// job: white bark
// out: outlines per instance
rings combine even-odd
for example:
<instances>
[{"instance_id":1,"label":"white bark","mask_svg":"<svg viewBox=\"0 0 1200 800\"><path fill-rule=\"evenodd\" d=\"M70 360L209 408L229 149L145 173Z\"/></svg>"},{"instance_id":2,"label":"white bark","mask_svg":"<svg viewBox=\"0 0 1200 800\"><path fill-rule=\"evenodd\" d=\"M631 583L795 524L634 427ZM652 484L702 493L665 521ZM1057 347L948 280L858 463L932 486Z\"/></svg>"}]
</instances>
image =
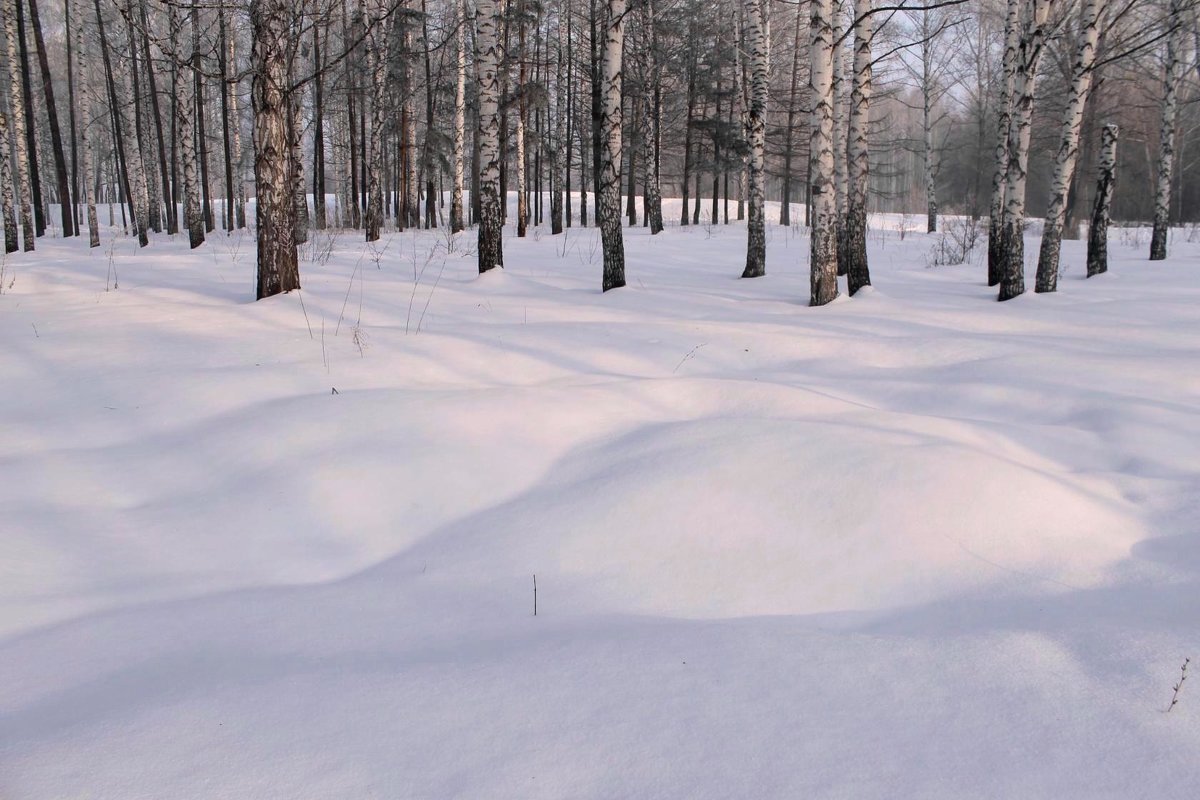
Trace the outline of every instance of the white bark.
<instances>
[{"instance_id":1,"label":"white bark","mask_svg":"<svg viewBox=\"0 0 1200 800\"><path fill-rule=\"evenodd\" d=\"M834 50L833 43L833 0L810 0L810 100L811 104L810 135L810 191L811 195L810 272L810 306L824 305L837 297L837 245L834 138L833 91Z\"/></svg>"},{"instance_id":2,"label":"white bark","mask_svg":"<svg viewBox=\"0 0 1200 800\"><path fill-rule=\"evenodd\" d=\"M476 15L475 66L478 84L480 174L477 180L479 199L478 268L481 273L503 265L502 234L502 213L500 191L500 143L499 139L500 67L502 59L502 47L499 36L502 7L498 0L476 0Z\"/></svg>"},{"instance_id":3,"label":"white bark","mask_svg":"<svg viewBox=\"0 0 1200 800\"><path fill-rule=\"evenodd\" d=\"M188 230L190 247L195 249L205 241L205 230L200 191L193 119L194 112L192 58L185 63L180 63L175 70L175 93L177 97L176 119L179 156L182 165L183 185L184 227ZM181 7L172 6L172 44L175 53L182 52L183 11Z\"/></svg>"},{"instance_id":4,"label":"white bark","mask_svg":"<svg viewBox=\"0 0 1200 800\"><path fill-rule=\"evenodd\" d=\"M1092 277L1107 271L1107 234L1111 201L1114 184L1118 137L1118 128L1114 123L1104 126L1103 131L1094 209L1089 229L1087 256L1087 276Z\"/></svg>"},{"instance_id":5,"label":"white bark","mask_svg":"<svg viewBox=\"0 0 1200 800\"><path fill-rule=\"evenodd\" d=\"M367 142L367 205L365 217L365 238L367 242L376 241L380 238L384 215L383 191L381 186L383 162L383 137L387 118L386 109L388 90L387 82L388 46L392 17L386 14L387 6L380 0L375 0L370 7L367 60L372 92L372 113Z\"/></svg>"},{"instance_id":6,"label":"white bark","mask_svg":"<svg viewBox=\"0 0 1200 800\"><path fill-rule=\"evenodd\" d=\"M1176 121L1178 114L1178 88L1182 75L1184 40L1184 28L1181 17L1182 0L1172 0L1168 22L1174 28L1167 39L1167 50L1161 109L1159 154L1156 173L1154 221L1150 249L1150 260L1164 260L1167 256L1167 244L1169 227L1172 175L1175 152Z\"/></svg>"},{"instance_id":7,"label":"white bark","mask_svg":"<svg viewBox=\"0 0 1200 800\"><path fill-rule=\"evenodd\" d=\"M293 149L290 134L292 109L289 94L290 79L287 60L290 8L289 0L257 0L251 6L252 46L255 176L257 199L257 299L300 288L296 245L293 236L295 227L291 161Z\"/></svg>"},{"instance_id":8,"label":"white bark","mask_svg":"<svg viewBox=\"0 0 1200 800\"><path fill-rule=\"evenodd\" d=\"M1002 270L1002 229L1009 155L1008 143L1012 117L1013 96L1017 67L1018 48L1021 32L1020 24L1022 0L1007 0L1005 27L1005 41L1002 65L1001 91L997 106L998 114L998 132L993 175L989 225L988 250L988 285L993 286L1000 282Z\"/></svg>"},{"instance_id":9,"label":"white bark","mask_svg":"<svg viewBox=\"0 0 1200 800\"><path fill-rule=\"evenodd\" d=\"M10 137L7 113L0 104L0 202L2 210L5 239L5 253L12 253L19 249L19 243L12 178L11 161Z\"/></svg>"},{"instance_id":10,"label":"white bark","mask_svg":"<svg viewBox=\"0 0 1200 800\"><path fill-rule=\"evenodd\" d=\"M1043 47L1051 0L1033 0L1027 8L1025 24L1018 48L1013 95L1013 108L1009 134L1004 207L1000 242L1001 246L1001 281L999 295L1001 301L1010 299L1024 293L1024 225L1029 146L1031 136L1035 78Z\"/></svg>"},{"instance_id":11,"label":"white bark","mask_svg":"<svg viewBox=\"0 0 1200 800\"><path fill-rule=\"evenodd\" d=\"M454 111L453 153L452 158L453 180L450 219L451 230L454 234L464 229L464 209L463 205L465 160L465 140L467 45L465 0L455 0L456 14L459 24L456 42L457 50Z\"/></svg>"},{"instance_id":12,"label":"white bark","mask_svg":"<svg viewBox=\"0 0 1200 800\"><path fill-rule=\"evenodd\" d=\"M1035 288L1038 293L1056 291L1059 268L1059 262L1068 195L1076 167L1084 107L1091 88L1095 58L1099 37L1099 19L1104 0L1083 0L1080 12L1079 38L1072 66L1072 75L1063 116L1059 148L1056 156L1050 196L1041 243Z\"/></svg>"},{"instance_id":13,"label":"white bark","mask_svg":"<svg viewBox=\"0 0 1200 800\"><path fill-rule=\"evenodd\" d=\"M624 19L627 7L626 0L607 0L607 14L605 18L601 70L601 153L597 218L602 237L603 265L602 290L606 291L625 285L624 256L620 201L621 197L620 174L622 155L622 70Z\"/></svg>"},{"instance_id":14,"label":"white bark","mask_svg":"<svg viewBox=\"0 0 1200 800\"><path fill-rule=\"evenodd\" d=\"M654 0L645 0L642 6L642 23L647 43L645 51L643 142L644 146L643 164L645 189L644 208L652 236L663 231L661 184L659 165L659 152L661 137L661 93L658 57L658 44Z\"/></svg>"},{"instance_id":15,"label":"white bark","mask_svg":"<svg viewBox=\"0 0 1200 800\"><path fill-rule=\"evenodd\" d=\"M845 245L844 252L849 294L853 296L860 288L871 284L866 246L867 206L869 186L869 112L873 86L872 51L874 28L871 14L872 0L856 0L854 6L855 25L854 32L854 55L849 126L848 161L848 188Z\"/></svg>"},{"instance_id":16,"label":"white bark","mask_svg":"<svg viewBox=\"0 0 1200 800\"><path fill-rule=\"evenodd\" d=\"M3 24L6 43L10 82L9 106L11 113L12 132L11 139L16 156L17 176L16 191L21 223L23 248L26 252L35 250L34 219L31 206L32 192L27 141L24 134L27 124L16 40L16 10L14 0L3 0L4 18Z\"/></svg>"},{"instance_id":17,"label":"white bark","mask_svg":"<svg viewBox=\"0 0 1200 800\"><path fill-rule=\"evenodd\" d=\"M747 0L745 34L750 66L750 96L746 117L746 132L749 148L747 163L748 236L747 257L742 277L758 277L765 274L766 245L764 208L765 176L765 131L770 78L769 68L770 36L767 0Z\"/></svg>"},{"instance_id":18,"label":"white bark","mask_svg":"<svg viewBox=\"0 0 1200 800\"><path fill-rule=\"evenodd\" d=\"M81 162L80 177L85 198L90 247L98 247L100 243L95 193L92 177L94 170L94 152L89 132L91 125L91 112L93 100L91 75L89 71L90 62L86 39L83 34L84 27L80 22L85 18L79 0L69 0L72 4L72 16L76 23L73 33L75 38L74 55L74 64L77 71L76 80L79 92L77 113L81 143Z\"/></svg>"},{"instance_id":19,"label":"white bark","mask_svg":"<svg viewBox=\"0 0 1200 800\"><path fill-rule=\"evenodd\" d=\"M148 190L142 153L141 140L135 118L132 104L134 100L131 71L132 67L131 59L117 57L115 61L120 72L117 78L124 100L117 111L118 120L122 127L125 142L126 164L135 217L134 223L140 246L148 246L149 215L148 210Z\"/></svg>"}]
</instances>

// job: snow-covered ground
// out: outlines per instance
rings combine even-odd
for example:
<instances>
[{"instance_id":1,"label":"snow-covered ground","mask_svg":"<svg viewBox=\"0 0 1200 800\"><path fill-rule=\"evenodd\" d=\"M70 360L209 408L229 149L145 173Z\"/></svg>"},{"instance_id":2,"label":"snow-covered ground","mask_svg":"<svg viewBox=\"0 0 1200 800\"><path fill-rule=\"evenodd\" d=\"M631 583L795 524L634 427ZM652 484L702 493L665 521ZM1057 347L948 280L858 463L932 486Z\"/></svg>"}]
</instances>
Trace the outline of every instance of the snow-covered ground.
<instances>
[{"instance_id":1,"label":"snow-covered ground","mask_svg":"<svg viewBox=\"0 0 1200 800\"><path fill-rule=\"evenodd\" d=\"M372 250L355 235L316 234L301 263L304 292L253 304L253 240L217 234L197 253L162 238L143 251L121 236L88 253L81 241L39 240L37 253L5 259L0 320L0 798L180 798L1193 798L1200 789L1200 685L1185 684L1173 711L1165 714L1184 657L1200 652L1200 247L1178 230L1168 263L1149 264L1144 234L1113 231L1111 274L1082 280L1082 242L1066 242L1060 293L997 304L979 265L926 268L935 240L897 218L878 220L870 241L875 290L810 309L804 232L771 226L767 278L743 281L744 226L627 230L628 287L602 296L596 231L506 236L506 270L476 275L473 235L391 234Z\"/></svg>"}]
</instances>

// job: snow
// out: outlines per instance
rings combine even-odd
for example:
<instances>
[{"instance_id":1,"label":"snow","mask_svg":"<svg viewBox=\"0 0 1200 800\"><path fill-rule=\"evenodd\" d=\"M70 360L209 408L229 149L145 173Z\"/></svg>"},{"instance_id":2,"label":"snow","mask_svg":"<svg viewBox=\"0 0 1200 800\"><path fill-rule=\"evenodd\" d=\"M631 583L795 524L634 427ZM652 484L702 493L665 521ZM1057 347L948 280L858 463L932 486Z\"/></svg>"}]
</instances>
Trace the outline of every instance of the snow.
<instances>
[{"instance_id":1,"label":"snow","mask_svg":"<svg viewBox=\"0 0 1200 800\"><path fill-rule=\"evenodd\" d=\"M1200 700L1185 683L1175 710L1164 714L1183 659L1200 643L1200 272L1200 247L1177 230L1168 262L1148 263L1143 232L1113 231L1111 274L1084 281L1081 242L1066 241L1060 292L997 304L979 265L925 268L935 238L900 217L877 218L869 238L875 289L820 309L808 309L807 240L801 228L768 227L768 276L740 281L746 234L742 225L626 230L629 287L602 295L596 231L506 236L505 271L476 275L473 234L395 233L369 248L355 235L315 234L301 264L303 291L253 304L253 239L216 233L198 252L160 236L147 250L113 232L91 253L77 240L39 240L37 253L7 256L0 305L0 525L0 797L259 798L1193 797L1200 783Z\"/></svg>"}]
</instances>

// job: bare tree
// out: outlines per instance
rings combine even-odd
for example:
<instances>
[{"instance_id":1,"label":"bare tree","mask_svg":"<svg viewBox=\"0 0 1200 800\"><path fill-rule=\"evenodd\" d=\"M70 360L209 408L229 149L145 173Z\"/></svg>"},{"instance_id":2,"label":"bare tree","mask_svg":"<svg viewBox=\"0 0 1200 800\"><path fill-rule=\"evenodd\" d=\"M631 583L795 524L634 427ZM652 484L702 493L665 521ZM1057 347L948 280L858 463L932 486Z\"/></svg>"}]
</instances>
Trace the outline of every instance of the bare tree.
<instances>
[{"instance_id":1,"label":"bare tree","mask_svg":"<svg viewBox=\"0 0 1200 800\"><path fill-rule=\"evenodd\" d=\"M1166 259L1170 216L1172 173L1175 157L1176 122L1178 114L1178 87L1181 79L1184 42L1184 29L1182 23L1183 0L1171 0L1169 14L1166 23L1169 27L1161 109L1159 153L1155 189L1154 218L1149 260L1161 260Z\"/></svg>"},{"instance_id":2,"label":"bare tree","mask_svg":"<svg viewBox=\"0 0 1200 800\"><path fill-rule=\"evenodd\" d=\"M608 291L625 285L625 265L620 202L620 175L622 148L622 70L624 19L626 12L626 0L607 0L607 13L603 22L604 37L601 64L601 154L597 203L597 221L601 230L603 257L603 271L602 290Z\"/></svg>"},{"instance_id":3,"label":"bare tree","mask_svg":"<svg viewBox=\"0 0 1200 800\"><path fill-rule=\"evenodd\" d=\"M1094 208L1089 229L1087 253L1087 274L1089 278L1107 271L1107 240L1110 210L1113 190L1118 137L1118 126L1109 123L1102 129L1102 141Z\"/></svg>"},{"instance_id":4,"label":"bare tree","mask_svg":"<svg viewBox=\"0 0 1200 800\"><path fill-rule=\"evenodd\" d=\"M811 222L810 245L810 305L817 306L830 302L838 296L837 275L838 270L836 213L837 201L835 190L834 121L833 107L834 97L833 75L835 55L832 0L810 0L810 96L812 106L810 128L810 164Z\"/></svg>"},{"instance_id":5,"label":"bare tree","mask_svg":"<svg viewBox=\"0 0 1200 800\"><path fill-rule=\"evenodd\" d=\"M502 47L499 35L503 0L476 0L475 64L478 88L479 128L477 133L480 155L480 170L476 183L479 199L478 266L480 273L503 266L502 231L502 198L500 192L500 69L502 61Z\"/></svg>"}]
</instances>

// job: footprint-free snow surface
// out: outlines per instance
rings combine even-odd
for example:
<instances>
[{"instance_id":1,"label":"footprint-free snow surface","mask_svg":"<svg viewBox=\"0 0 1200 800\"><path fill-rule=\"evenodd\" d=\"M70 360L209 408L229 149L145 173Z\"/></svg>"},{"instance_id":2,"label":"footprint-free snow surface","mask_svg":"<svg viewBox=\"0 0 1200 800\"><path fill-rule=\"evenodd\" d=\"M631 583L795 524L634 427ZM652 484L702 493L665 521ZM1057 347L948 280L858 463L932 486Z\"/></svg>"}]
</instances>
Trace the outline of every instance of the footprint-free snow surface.
<instances>
[{"instance_id":1,"label":"footprint-free snow surface","mask_svg":"<svg viewBox=\"0 0 1200 800\"><path fill-rule=\"evenodd\" d=\"M303 292L252 303L254 240L216 233L195 253L163 237L144 250L120 235L90 253L80 240L39 239L37 253L6 257L0 311L0 796L7 800L75 798L481 798L1195 798L1200 791L1200 680L1186 682L1166 714L1184 658L1200 652L1200 248L1178 230L1168 262L1148 263L1145 232L1113 232L1111 273L1084 281L1081 242L1066 242L1060 292L997 304L980 264L927 268L937 238L880 218L869 240L876 289L809 309L806 235L771 225L767 277L741 281L746 229L738 225L626 231L629 286L602 296L596 231L506 237L505 270L477 275L473 234L390 234L372 248L355 235L315 234L302 253Z\"/></svg>"}]
</instances>

